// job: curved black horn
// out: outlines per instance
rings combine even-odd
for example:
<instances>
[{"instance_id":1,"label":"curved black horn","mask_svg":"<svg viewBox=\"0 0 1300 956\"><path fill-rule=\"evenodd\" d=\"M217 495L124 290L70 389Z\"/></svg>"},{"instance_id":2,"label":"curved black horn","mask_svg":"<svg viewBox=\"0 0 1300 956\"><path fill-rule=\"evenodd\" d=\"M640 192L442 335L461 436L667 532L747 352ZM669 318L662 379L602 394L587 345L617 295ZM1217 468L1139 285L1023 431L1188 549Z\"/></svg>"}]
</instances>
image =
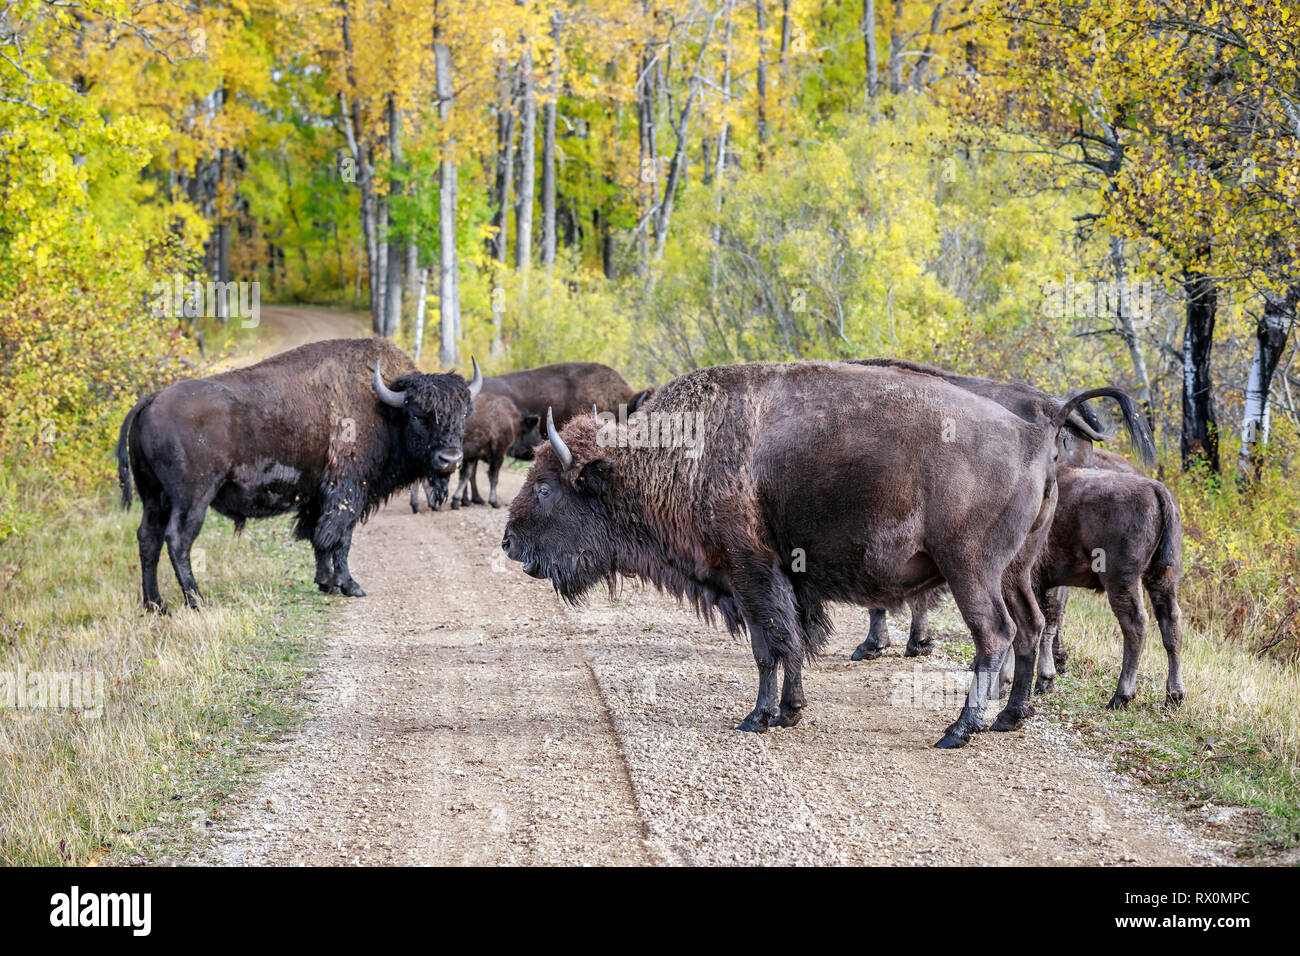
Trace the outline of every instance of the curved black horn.
<instances>
[{"instance_id":1,"label":"curved black horn","mask_svg":"<svg viewBox=\"0 0 1300 956\"><path fill-rule=\"evenodd\" d=\"M476 358L472 357L473 375L471 382L469 384L469 390L471 399L477 396L481 391L483 384L483 377Z\"/></svg>"},{"instance_id":2,"label":"curved black horn","mask_svg":"<svg viewBox=\"0 0 1300 956\"><path fill-rule=\"evenodd\" d=\"M374 375L374 389L378 397L384 404L397 408L403 407L405 402L404 393L389 389L384 383L381 373L380 361L377 360Z\"/></svg>"},{"instance_id":3,"label":"curved black horn","mask_svg":"<svg viewBox=\"0 0 1300 956\"><path fill-rule=\"evenodd\" d=\"M553 449L565 469L572 465L573 457L571 452L559 434L554 425L552 408L548 406L547 419L547 434Z\"/></svg>"}]
</instances>

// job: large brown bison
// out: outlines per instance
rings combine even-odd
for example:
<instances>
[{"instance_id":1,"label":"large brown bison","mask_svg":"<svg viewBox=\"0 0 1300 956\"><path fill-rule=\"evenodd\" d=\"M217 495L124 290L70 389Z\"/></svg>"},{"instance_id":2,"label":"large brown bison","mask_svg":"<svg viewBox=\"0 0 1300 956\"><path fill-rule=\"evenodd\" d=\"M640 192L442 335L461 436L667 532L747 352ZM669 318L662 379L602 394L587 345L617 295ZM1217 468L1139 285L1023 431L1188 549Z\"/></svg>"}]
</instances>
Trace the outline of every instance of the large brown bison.
<instances>
[{"instance_id":1,"label":"large brown bison","mask_svg":"<svg viewBox=\"0 0 1300 956\"><path fill-rule=\"evenodd\" d=\"M1161 482L1145 477L1123 457L1096 448L1095 468L1061 467L1058 473L1058 502L1049 536L1037 559L1034 574L1035 590L1045 617L1038 658L1036 693L1049 692L1066 659L1061 626L1069 588L1077 586L1105 592L1123 633L1123 662L1117 690L1106 706L1111 709L1125 708L1135 695L1137 670L1145 640L1147 617L1142 598L1143 587L1150 596L1167 655L1166 706L1176 707L1184 700L1185 690L1181 674L1181 614L1177 599L1181 575L1182 523L1173 497ZM912 614L906 657L930 654L933 644L927 617L931 604L923 597L910 602ZM853 653L853 659L875 658L888 640L874 642L871 634ZM885 611L873 608L871 625L874 633Z\"/></svg>"},{"instance_id":2,"label":"large brown bison","mask_svg":"<svg viewBox=\"0 0 1300 956\"><path fill-rule=\"evenodd\" d=\"M1041 424L1051 421L1063 405L1064 401L1025 383L1009 383L957 373L931 366L894 358L851 360L851 364L898 368L935 376L977 395L993 400L1027 422ZM1068 419L1060 434L1060 465L1080 467L1092 466L1122 468L1139 472L1121 456L1094 447L1093 442L1105 440L1108 436L1101 432L1099 423L1087 405L1082 405ZM926 616L938 597L937 593L918 597L909 602L911 625L904 657L928 655L933 650ZM876 659L890 643L886 608L872 608L868 636L852 652L852 660ZM1133 435L1141 426L1138 422L1140 411L1129 395L1121 392L1117 398L1127 430ZM1064 601L1064 593L1049 599Z\"/></svg>"},{"instance_id":3,"label":"large brown bison","mask_svg":"<svg viewBox=\"0 0 1300 956\"><path fill-rule=\"evenodd\" d=\"M1099 388L1074 397L1045 425L1031 425L998 405L932 376L897 368L813 362L709 368L689 373L661 387L643 408L637 430L672 434L670 423L693 418L702 430L689 450L662 439L657 448L621 438L622 425L579 415L561 433L548 421L549 445L544 445L511 509L502 549L530 575L550 580L561 597L573 603L602 580L614 587L619 576L643 577L709 615L716 610L731 631L748 630L760 678L756 705L738 728L750 732L799 723L805 703L801 677L803 663L822 649L831 629L828 602L891 606L947 583L975 640L977 673L964 708L937 746L960 747L985 726L982 714L1014 636L1016 682L994 729L1014 730L1029 713L1035 651L1043 622L1029 574L1055 510L1056 437L1079 403L1118 391ZM779 702L776 685L778 663L785 672ZM1150 434L1142 434L1144 451L1151 454Z\"/></svg>"},{"instance_id":4,"label":"large brown bison","mask_svg":"<svg viewBox=\"0 0 1300 956\"><path fill-rule=\"evenodd\" d=\"M484 378L484 390L510 399L523 413L536 415L540 423L550 408L558 427L572 418L590 412L593 406L603 412L618 412L620 406L626 405L630 415L655 391L650 388L638 392L632 389L617 371L603 364L591 362L564 362ZM532 457L530 450L523 457Z\"/></svg>"},{"instance_id":5,"label":"large brown bison","mask_svg":"<svg viewBox=\"0 0 1300 956\"><path fill-rule=\"evenodd\" d=\"M451 496L450 506L454 509L474 503L484 504L476 483L477 464L482 460L488 466L489 489L488 503L494 508L499 507L497 488L499 473L506 455L518 458L531 458L534 447L543 441L538 416L522 412L505 396L484 393L475 400L475 409L467 421L463 444L464 457L460 467L460 482ZM430 507L437 511L430 482L420 481L411 487L410 504L413 513L419 513L419 492L423 487Z\"/></svg>"},{"instance_id":6,"label":"large brown bison","mask_svg":"<svg viewBox=\"0 0 1300 956\"><path fill-rule=\"evenodd\" d=\"M156 570L164 540L187 605L197 606L201 596L191 568L190 553L209 506L242 526L246 520L297 511L296 536L311 541L316 555L316 581L322 591L357 596L365 594L348 571L348 555L354 527L394 491L426 476L438 482L445 497L447 478L461 462L464 425L483 380L477 369L471 383L454 374L422 374L392 342L375 339L326 341L305 345L246 368L176 384L141 400L124 419L116 449L124 507L130 506L132 474L142 499L143 515L138 531L144 605L162 611Z\"/></svg>"}]
</instances>

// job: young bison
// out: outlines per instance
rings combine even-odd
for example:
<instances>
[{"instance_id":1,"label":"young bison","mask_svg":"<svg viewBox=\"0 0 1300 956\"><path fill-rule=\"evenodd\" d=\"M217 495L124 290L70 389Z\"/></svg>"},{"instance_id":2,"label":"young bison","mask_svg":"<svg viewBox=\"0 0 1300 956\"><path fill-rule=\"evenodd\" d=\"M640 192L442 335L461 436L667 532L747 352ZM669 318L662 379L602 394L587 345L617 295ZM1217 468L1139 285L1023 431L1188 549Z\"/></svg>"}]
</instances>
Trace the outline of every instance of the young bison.
<instances>
[{"instance_id":1,"label":"young bison","mask_svg":"<svg viewBox=\"0 0 1300 956\"><path fill-rule=\"evenodd\" d=\"M1049 590L1068 587L1086 587L1105 592L1124 637L1123 662L1116 691L1106 707L1122 710L1135 695L1138 666L1144 644L1147 618L1142 596L1143 585L1149 593L1168 658L1166 706L1178 706L1186 694L1181 674L1181 613L1176 599L1181 573L1182 526L1176 503L1163 484L1140 474L1095 469L1061 469L1058 475L1059 500L1051 531L1035 568L1036 587L1048 621L1042 633L1036 691L1049 691L1056 674L1055 660L1060 638L1060 602L1055 607L1045 599Z\"/></svg>"},{"instance_id":2,"label":"young bison","mask_svg":"<svg viewBox=\"0 0 1300 956\"><path fill-rule=\"evenodd\" d=\"M475 400L474 410L467 421L463 444L464 458L460 468L460 482L451 496L451 508L456 509L471 502L471 487L473 494L472 500L476 505L485 503L477 490L476 471L479 460L487 463L490 488L488 502L494 509L500 506L496 491L500 468L506 455L518 458L530 458L534 447L542 442L538 416L520 411L510 399L485 392ZM419 512L418 494L422 484L426 492L426 498L431 509L438 510L427 484L418 483L411 488L410 503L413 512Z\"/></svg>"}]
</instances>

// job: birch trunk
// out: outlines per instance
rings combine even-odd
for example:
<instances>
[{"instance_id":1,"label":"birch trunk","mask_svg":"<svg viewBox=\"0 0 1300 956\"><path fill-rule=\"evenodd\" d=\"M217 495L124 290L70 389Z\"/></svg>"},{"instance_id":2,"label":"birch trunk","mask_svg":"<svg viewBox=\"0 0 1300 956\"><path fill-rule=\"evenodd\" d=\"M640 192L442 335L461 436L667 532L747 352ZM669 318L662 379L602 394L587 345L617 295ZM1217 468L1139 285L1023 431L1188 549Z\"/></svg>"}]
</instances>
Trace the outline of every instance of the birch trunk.
<instances>
[{"instance_id":1,"label":"birch trunk","mask_svg":"<svg viewBox=\"0 0 1300 956\"><path fill-rule=\"evenodd\" d=\"M1255 346L1246 390L1242 426L1242 442L1238 460L1238 484L1253 485L1260 479L1271 424L1270 400L1273 378L1295 320L1295 311L1300 288L1292 287L1284 297L1266 292L1264 310L1255 329Z\"/></svg>"},{"instance_id":2,"label":"birch trunk","mask_svg":"<svg viewBox=\"0 0 1300 956\"><path fill-rule=\"evenodd\" d=\"M452 113L454 92L449 47L440 39L439 30L435 28L434 52L435 56L435 79L439 119L444 131L443 151L440 167L439 216L439 270L440 344L439 361L445 368L457 365L459 340L461 336L456 238L457 195L458 173L454 154L455 140L447 133Z\"/></svg>"}]
</instances>

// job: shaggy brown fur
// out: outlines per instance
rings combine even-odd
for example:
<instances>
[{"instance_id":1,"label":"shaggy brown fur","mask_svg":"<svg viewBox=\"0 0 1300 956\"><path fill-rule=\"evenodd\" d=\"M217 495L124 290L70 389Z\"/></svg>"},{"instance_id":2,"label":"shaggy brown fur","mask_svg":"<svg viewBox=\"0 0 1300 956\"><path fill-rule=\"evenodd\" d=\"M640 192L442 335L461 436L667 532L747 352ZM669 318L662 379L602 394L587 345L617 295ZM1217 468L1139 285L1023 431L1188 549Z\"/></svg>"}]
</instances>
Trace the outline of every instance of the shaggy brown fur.
<instances>
[{"instance_id":1,"label":"shaggy brown fur","mask_svg":"<svg viewBox=\"0 0 1300 956\"><path fill-rule=\"evenodd\" d=\"M642 410L642 420L701 415L700 456L678 447L640 448L624 440L628 428L578 416L562 432L572 462L566 467L555 440L544 446L512 506L502 548L531 575L550 579L563 599L577 602L594 585L623 576L640 577L749 633L760 677L756 707L739 729L762 731L771 723L795 725L803 711L802 663L822 648L830 630L829 601L891 606L948 582L975 640L977 673L965 708L939 745L962 746L983 724L982 710L1015 634L1016 684L995 729L1015 729L1028 714L1034 655L1042 621L1028 575L1055 508L1055 441L1068 415L1079 402L1113 390L1097 390L1074 398L1048 427L1027 424L1000 406L926 374L829 362L719 367L689 373L661 387ZM777 663L784 667L784 684L777 710Z\"/></svg>"},{"instance_id":2,"label":"shaggy brown fur","mask_svg":"<svg viewBox=\"0 0 1300 956\"><path fill-rule=\"evenodd\" d=\"M439 481L445 496L446 476L459 464L464 423L471 405L469 387L457 374L425 375L389 340L317 341L249 367L173 385L139 402L123 423L117 450L125 505L130 499L128 464L145 507L139 533L145 607L163 609L155 572L164 540L188 605L195 606L200 598L188 556L209 505L241 526L246 520L295 511L297 537L311 540L317 557L316 581L322 590L358 595L363 593L348 571L347 558L354 526L397 489L424 475ZM402 409L377 401L372 378L378 361L389 386L406 397Z\"/></svg>"},{"instance_id":3,"label":"shaggy brown fur","mask_svg":"<svg viewBox=\"0 0 1300 956\"><path fill-rule=\"evenodd\" d=\"M571 418L591 412L593 405L600 411L617 413L620 405L627 405L629 414L637 409L654 391L653 387L639 392L634 391L617 371L600 363L586 362L565 362L484 378L484 391L509 398L522 412L536 415L540 421L544 421L548 408L552 409L556 427L561 427Z\"/></svg>"}]
</instances>

